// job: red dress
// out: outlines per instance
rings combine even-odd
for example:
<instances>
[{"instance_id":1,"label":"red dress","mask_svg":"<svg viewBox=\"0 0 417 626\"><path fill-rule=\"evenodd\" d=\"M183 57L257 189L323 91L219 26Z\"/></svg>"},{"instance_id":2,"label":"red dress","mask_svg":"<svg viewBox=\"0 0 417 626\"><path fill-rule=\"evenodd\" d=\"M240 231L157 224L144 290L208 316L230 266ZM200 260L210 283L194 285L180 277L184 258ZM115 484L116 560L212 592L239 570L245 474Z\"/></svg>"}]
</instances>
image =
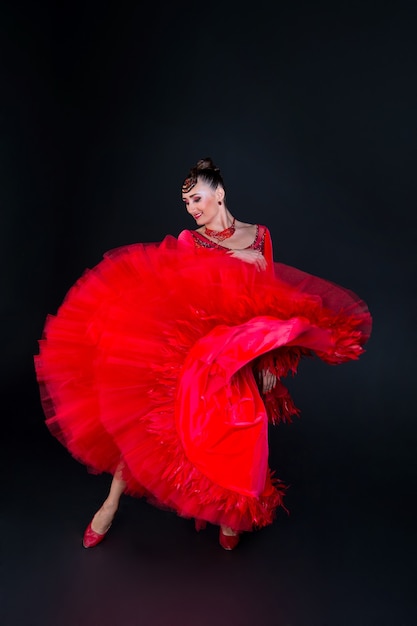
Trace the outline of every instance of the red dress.
<instances>
[{"instance_id":1,"label":"red dress","mask_svg":"<svg viewBox=\"0 0 417 626\"><path fill-rule=\"evenodd\" d=\"M286 486L272 476L268 463L268 422L289 421L298 411L281 379L295 371L301 357L315 355L331 365L359 358L371 331L371 317L365 303L352 292L330 282L273 261L272 246L268 229L258 224L256 237L250 248L262 251L268 262L268 271L258 272L254 266L236 259L195 231L183 231L177 239L169 235L159 243L129 245L107 252L95 268L87 270L69 291L56 315L48 315L34 362L48 428L76 458L93 472L114 474L121 462L127 493L148 498L153 504L173 510L182 516L229 526L240 532L269 525L282 502ZM274 390L262 397L255 372L267 367L280 378Z\"/></svg>"}]
</instances>

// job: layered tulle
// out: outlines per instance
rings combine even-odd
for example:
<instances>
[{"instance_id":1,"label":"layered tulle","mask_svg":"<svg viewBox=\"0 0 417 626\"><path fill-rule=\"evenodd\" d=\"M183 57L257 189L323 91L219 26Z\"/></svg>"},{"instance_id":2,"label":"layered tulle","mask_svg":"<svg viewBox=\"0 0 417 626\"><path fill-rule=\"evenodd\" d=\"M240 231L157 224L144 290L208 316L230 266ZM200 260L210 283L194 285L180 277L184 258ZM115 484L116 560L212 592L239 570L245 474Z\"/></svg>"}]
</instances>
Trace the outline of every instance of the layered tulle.
<instances>
[{"instance_id":1,"label":"layered tulle","mask_svg":"<svg viewBox=\"0 0 417 626\"><path fill-rule=\"evenodd\" d=\"M137 244L110 251L96 267L87 271L68 293L56 316L48 316L35 364L47 426L75 457L92 471L114 473L121 462L129 494L143 496L186 517L192 517L246 531L270 523L282 502L286 487L272 475L268 465L268 421L289 420L298 412L281 379L295 371L301 357L314 354L331 365L358 358L371 331L371 318L364 302L349 290L276 262L273 272L258 272L253 266L212 250L193 249L179 244L175 238L167 237L161 244ZM267 367L280 378L274 391L261 398L257 382L257 372Z\"/></svg>"}]
</instances>

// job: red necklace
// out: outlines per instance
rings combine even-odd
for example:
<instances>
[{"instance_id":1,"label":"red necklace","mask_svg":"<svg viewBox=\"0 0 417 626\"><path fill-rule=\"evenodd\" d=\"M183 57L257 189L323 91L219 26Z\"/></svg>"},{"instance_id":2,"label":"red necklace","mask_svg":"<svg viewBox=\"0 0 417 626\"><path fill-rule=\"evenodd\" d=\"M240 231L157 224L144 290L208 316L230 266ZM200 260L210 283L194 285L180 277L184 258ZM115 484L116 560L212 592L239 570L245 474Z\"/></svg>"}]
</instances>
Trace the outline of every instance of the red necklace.
<instances>
[{"instance_id":1,"label":"red necklace","mask_svg":"<svg viewBox=\"0 0 417 626\"><path fill-rule=\"evenodd\" d=\"M235 219L234 217L231 226L221 231L215 231L210 229L206 227L205 228L204 234L209 237L216 239L218 241L223 241L229 238L234 234L235 230Z\"/></svg>"}]
</instances>

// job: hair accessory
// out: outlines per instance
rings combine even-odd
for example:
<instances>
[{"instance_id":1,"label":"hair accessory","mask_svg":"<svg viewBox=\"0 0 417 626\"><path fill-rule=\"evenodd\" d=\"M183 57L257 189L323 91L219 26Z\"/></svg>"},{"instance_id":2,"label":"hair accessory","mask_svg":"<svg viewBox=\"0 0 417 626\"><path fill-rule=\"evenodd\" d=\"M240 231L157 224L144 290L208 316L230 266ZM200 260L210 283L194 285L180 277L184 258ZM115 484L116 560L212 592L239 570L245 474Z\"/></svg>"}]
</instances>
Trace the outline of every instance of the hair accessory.
<instances>
[{"instance_id":1,"label":"hair accessory","mask_svg":"<svg viewBox=\"0 0 417 626\"><path fill-rule=\"evenodd\" d=\"M206 226L204 233L207 236L217 240L218 241L223 241L228 238L229 238L234 234L235 230L235 219L234 217L231 226L221 231L216 231L209 229Z\"/></svg>"},{"instance_id":2,"label":"hair accessory","mask_svg":"<svg viewBox=\"0 0 417 626\"><path fill-rule=\"evenodd\" d=\"M185 179L182 186L182 191L183 193L187 193L196 185L197 181L197 177L193 176L190 176Z\"/></svg>"}]
</instances>

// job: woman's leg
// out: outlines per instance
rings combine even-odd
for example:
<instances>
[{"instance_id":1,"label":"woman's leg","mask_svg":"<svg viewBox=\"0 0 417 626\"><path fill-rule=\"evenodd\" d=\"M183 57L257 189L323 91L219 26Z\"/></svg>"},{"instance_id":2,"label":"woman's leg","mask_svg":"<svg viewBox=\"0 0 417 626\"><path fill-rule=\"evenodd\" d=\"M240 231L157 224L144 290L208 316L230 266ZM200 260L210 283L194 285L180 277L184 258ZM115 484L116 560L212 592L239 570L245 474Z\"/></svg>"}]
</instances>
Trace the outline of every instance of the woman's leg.
<instances>
[{"instance_id":1,"label":"woman's leg","mask_svg":"<svg viewBox=\"0 0 417 626\"><path fill-rule=\"evenodd\" d=\"M99 534L103 534L107 532L112 522L114 516L118 508L120 499L125 489L126 485L125 481L122 478L122 464L117 469L112 480L108 496L94 516L91 522L91 527L93 531Z\"/></svg>"}]
</instances>

